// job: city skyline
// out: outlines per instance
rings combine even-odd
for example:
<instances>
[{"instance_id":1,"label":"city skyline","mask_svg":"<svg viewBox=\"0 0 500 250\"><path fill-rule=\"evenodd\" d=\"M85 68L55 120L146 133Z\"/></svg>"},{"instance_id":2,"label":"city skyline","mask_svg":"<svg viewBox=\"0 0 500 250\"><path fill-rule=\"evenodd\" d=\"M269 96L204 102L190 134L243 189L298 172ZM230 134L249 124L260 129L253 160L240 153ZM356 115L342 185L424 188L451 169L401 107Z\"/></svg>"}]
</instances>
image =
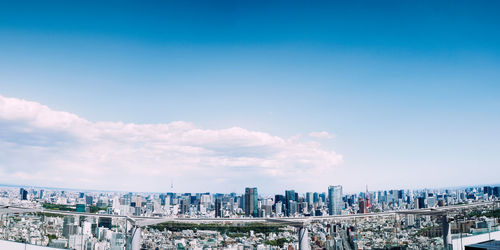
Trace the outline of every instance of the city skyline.
<instances>
[{"instance_id":1,"label":"city skyline","mask_svg":"<svg viewBox=\"0 0 500 250\"><path fill-rule=\"evenodd\" d=\"M183 192L240 192L246 187L257 187L270 193L291 189L300 191L325 190L331 185L342 185L344 192L387 189L411 189L495 184L499 182L500 166L500 70L500 36L495 30L499 26L498 3L483 1L474 3L445 1L437 3L387 1L383 3L346 3L338 2L310 4L294 1L287 3L240 2L144 3L133 2L119 3L34 1L29 4L0 2L0 183L23 185L134 191L169 191L171 184Z\"/></svg>"},{"instance_id":2,"label":"city skyline","mask_svg":"<svg viewBox=\"0 0 500 250\"><path fill-rule=\"evenodd\" d=\"M201 193L134 193L96 192L4 187L0 187L1 221L4 229L0 233L0 245L16 246L20 249L27 243L38 246L78 249L90 248L101 249L133 249L180 246L206 246L206 236L211 237L210 245L226 247L258 244L263 248L271 246L299 249L309 249L310 245L325 246L329 249L346 249L372 247L380 248L399 245L414 249L433 247L437 249L463 249L464 245L482 242L500 234L498 226L500 186L469 187L438 191L385 190L354 194L342 194L342 186L330 186L328 192L299 194L293 190L270 197L261 197L255 187L245 187L245 194ZM175 240L180 237L192 239L187 243ZM226 239L222 236L237 237L238 240Z\"/></svg>"}]
</instances>

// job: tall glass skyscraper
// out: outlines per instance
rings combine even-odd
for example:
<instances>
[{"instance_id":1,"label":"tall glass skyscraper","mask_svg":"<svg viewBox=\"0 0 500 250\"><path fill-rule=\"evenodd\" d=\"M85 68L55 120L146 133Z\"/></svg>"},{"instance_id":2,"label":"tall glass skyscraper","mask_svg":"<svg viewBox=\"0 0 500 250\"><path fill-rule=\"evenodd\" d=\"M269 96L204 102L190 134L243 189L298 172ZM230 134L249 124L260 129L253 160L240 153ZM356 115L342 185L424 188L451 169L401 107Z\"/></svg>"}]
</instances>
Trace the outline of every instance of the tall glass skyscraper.
<instances>
[{"instance_id":1,"label":"tall glass skyscraper","mask_svg":"<svg viewBox=\"0 0 500 250\"><path fill-rule=\"evenodd\" d=\"M341 184L336 186L329 186L328 191L328 203L329 215L340 215L343 206L342 195L342 188Z\"/></svg>"},{"instance_id":2,"label":"tall glass skyscraper","mask_svg":"<svg viewBox=\"0 0 500 250\"><path fill-rule=\"evenodd\" d=\"M245 191L245 215L248 216L258 217L258 197L257 188L246 188Z\"/></svg>"},{"instance_id":3,"label":"tall glass skyscraper","mask_svg":"<svg viewBox=\"0 0 500 250\"><path fill-rule=\"evenodd\" d=\"M291 204L292 204L297 201L296 198L296 192L293 190L286 190L285 193L286 204L285 202L286 211L285 212L286 216L290 216L294 214L294 211L292 211Z\"/></svg>"}]
</instances>

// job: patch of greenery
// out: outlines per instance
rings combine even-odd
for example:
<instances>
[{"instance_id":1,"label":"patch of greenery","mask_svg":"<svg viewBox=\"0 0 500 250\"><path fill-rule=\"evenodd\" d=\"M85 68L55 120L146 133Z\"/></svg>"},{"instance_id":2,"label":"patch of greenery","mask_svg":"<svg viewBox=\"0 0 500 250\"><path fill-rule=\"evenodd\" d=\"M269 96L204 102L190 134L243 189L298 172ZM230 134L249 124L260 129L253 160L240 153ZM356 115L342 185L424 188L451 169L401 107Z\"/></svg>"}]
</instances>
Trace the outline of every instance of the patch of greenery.
<instances>
[{"instance_id":1,"label":"patch of greenery","mask_svg":"<svg viewBox=\"0 0 500 250\"><path fill-rule=\"evenodd\" d=\"M214 223L200 224L183 223L171 222L164 223L151 226L149 227L155 229L162 231L166 229L170 231L195 230L210 230L217 231L223 234L234 233L242 233L246 234L253 230L256 233L264 233L266 234L271 232L278 233L283 226L279 225L262 223L250 223L242 225L223 225Z\"/></svg>"},{"instance_id":2,"label":"patch of greenery","mask_svg":"<svg viewBox=\"0 0 500 250\"><path fill-rule=\"evenodd\" d=\"M104 211L108 208L106 207L90 206L89 205L89 209L90 213L96 213L101 210L105 210Z\"/></svg>"},{"instance_id":3,"label":"patch of greenery","mask_svg":"<svg viewBox=\"0 0 500 250\"><path fill-rule=\"evenodd\" d=\"M74 206L66 205L55 204L47 203L43 203L42 206L45 209L51 210L66 211L76 211L76 208Z\"/></svg>"},{"instance_id":4,"label":"patch of greenery","mask_svg":"<svg viewBox=\"0 0 500 250\"><path fill-rule=\"evenodd\" d=\"M268 240L264 241L264 244L272 246L281 247L283 247L285 243L291 242L290 241L284 238L278 238L280 239L272 240Z\"/></svg>"},{"instance_id":5,"label":"patch of greenery","mask_svg":"<svg viewBox=\"0 0 500 250\"><path fill-rule=\"evenodd\" d=\"M56 239L57 239L57 236L52 234L49 234L47 235L49 239L49 242L51 242Z\"/></svg>"},{"instance_id":6,"label":"patch of greenery","mask_svg":"<svg viewBox=\"0 0 500 250\"><path fill-rule=\"evenodd\" d=\"M486 211L476 210L469 213L469 216L472 217L479 217L483 216L491 218L500 218L500 209L497 209L493 210Z\"/></svg>"},{"instance_id":7,"label":"patch of greenery","mask_svg":"<svg viewBox=\"0 0 500 250\"><path fill-rule=\"evenodd\" d=\"M227 236L232 238L243 237L247 236L247 234L241 233L237 233L229 232L226 234Z\"/></svg>"}]
</instances>

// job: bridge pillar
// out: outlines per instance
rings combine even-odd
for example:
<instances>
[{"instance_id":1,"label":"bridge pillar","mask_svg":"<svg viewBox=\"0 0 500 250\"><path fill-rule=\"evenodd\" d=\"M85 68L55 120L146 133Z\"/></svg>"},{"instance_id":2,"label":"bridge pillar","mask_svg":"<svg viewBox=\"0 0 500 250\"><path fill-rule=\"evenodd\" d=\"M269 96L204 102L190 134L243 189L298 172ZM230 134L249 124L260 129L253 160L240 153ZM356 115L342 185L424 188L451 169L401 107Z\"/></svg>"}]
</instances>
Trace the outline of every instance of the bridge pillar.
<instances>
[{"instance_id":1,"label":"bridge pillar","mask_svg":"<svg viewBox=\"0 0 500 250\"><path fill-rule=\"evenodd\" d=\"M442 218L442 227L443 239L444 249L449 250L447 249L451 249L452 245L451 230L450 225L448 221L448 219L446 215L444 215L440 218Z\"/></svg>"},{"instance_id":2,"label":"bridge pillar","mask_svg":"<svg viewBox=\"0 0 500 250\"><path fill-rule=\"evenodd\" d=\"M310 250L310 243L309 239L308 230L305 226L301 226L299 230L299 250Z\"/></svg>"}]
</instances>

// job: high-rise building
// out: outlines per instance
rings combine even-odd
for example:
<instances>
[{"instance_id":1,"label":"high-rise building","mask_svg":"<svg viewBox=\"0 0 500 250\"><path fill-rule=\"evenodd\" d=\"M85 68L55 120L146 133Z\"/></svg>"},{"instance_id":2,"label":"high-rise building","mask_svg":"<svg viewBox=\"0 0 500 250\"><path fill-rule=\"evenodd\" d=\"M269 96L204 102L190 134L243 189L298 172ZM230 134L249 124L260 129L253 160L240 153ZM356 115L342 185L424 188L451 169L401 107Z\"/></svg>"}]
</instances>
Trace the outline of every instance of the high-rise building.
<instances>
[{"instance_id":1,"label":"high-rise building","mask_svg":"<svg viewBox=\"0 0 500 250\"><path fill-rule=\"evenodd\" d=\"M324 192L320 194L319 193L320 201L324 203L326 202L326 193Z\"/></svg>"},{"instance_id":2,"label":"high-rise building","mask_svg":"<svg viewBox=\"0 0 500 250\"><path fill-rule=\"evenodd\" d=\"M483 193L489 195L487 196L492 196L493 194L493 188L490 186L484 186L483 189Z\"/></svg>"},{"instance_id":3,"label":"high-rise building","mask_svg":"<svg viewBox=\"0 0 500 250\"><path fill-rule=\"evenodd\" d=\"M28 198L28 191L26 189L22 188L21 187L20 192L21 200L27 200Z\"/></svg>"},{"instance_id":4,"label":"high-rise building","mask_svg":"<svg viewBox=\"0 0 500 250\"><path fill-rule=\"evenodd\" d=\"M282 206L283 206L281 201L277 202L275 204L275 211L276 215L281 215L282 213Z\"/></svg>"},{"instance_id":5,"label":"high-rise building","mask_svg":"<svg viewBox=\"0 0 500 250\"><path fill-rule=\"evenodd\" d=\"M288 202L289 206L287 213L288 213L287 216L294 216L298 211L298 206L297 202L293 200L289 200Z\"/></svg>"},{"instance_id":6,"label":"high-rise building","mask_svg":"<svg viewBox=\"0 0 500 250\"><path fill-rule=\"evenodd\" d=\"M312 205L313 203L313 193L311 192L307 192L306 195L306 202L309 204L307 205Z\"/></svg>"},{"instance_id":7,"label":"high-rise building","mask_svg":"<svg viewBox=\"0 0 500 250\"><path fill-rule=\"evenodd\" d=\"M493 195L497 197L498 198L500 198L500 187L498 186L494 187L493 188Z\"/></svg>"},{"instance_id":8,"label":"high-rise building","mask_svg":"<svg viewBox=\"0 0 500 250\"><path fill-rule=\"evenodd\" d=\"M215 217L219 217L219 218L223 216L223 215L222 199L221 198L217 198L215 201Z\"/></svg>"},{"instance_id":9,"label":"high-rise building","mask_svg":"<svg viewBox=\"0 0 500 250\"><path fill-rule=\"evenodd\" d=\"M93 197L88 195L86 196L85 197L85 201L86 205L91 206L93 203Z\"/></svg>"},{"instance_id":10,"label":"high-rise building","mask_svg":"<svg viewBox=\"0 0 500 250\"><path fill-rule=\"evenodd\" d=\"M69 236L76 233L76 229L77 227L75 224L75 218L72 216L65 216L63 219L63 236L67 239L69 239Z\"/></svg>"},{"instance_id":11,"label":"high-rise building","mask_svg":"<svg viewBox=\"0 0 500 250\"><path fill-rule=\"evenodd\" d=\"M291 201L295 202L297 201L296 198L297 197L295 191L293 190L286 190L285 193L285 212L286 216L289 216L294 213L292 212L291 211Z\"/></svg>"},{"instance_id":12,"label":"high-rise building","mask_svg":"<svg viewBox=\"0 0 500 250\"><path fill-rule=\"evenodd\" d=\"M258 217L258 197L257 188L248 188L248 186L245 190L245 215L248 216Z\"/></svg>"},{"instance_id":13,"label":"high-rise building","mask_svg":"<svg viewBox=\"0 0 500 250\"><path fill-rule=\"evenodd\" d=\"M359 198L359 213L363 214L366 213L367 213L367 202L365 202L365 200L361 198Z\"/></svg>"},{"instance_id":14,"label":"high-rise building","mask_svg":"<svg viewBox=\"0 0 500 250\"><path fill-rule=\"evenodd\" d=\"M340 215L343 206L342 195L342 188L341 184L336 186L330 186L328 189L328 206L329 214L332 215Z\"/></svg>"},{"instance_id":15,"label":"high-rise building","mask_svg":"<svg viewBox=\"0 0 500 250\"><path fill-rule=\"evenodd\" d=\"M275 195L275 199L274 201L275 203L280 202L283 204L285 204L286 200L285 196L278 194Z\"/></svg>"},{"instance_id":16,"label":"high-rise building","mask_svg":"<svg viewBox=\"0 0 500 250\"><path fill-rule=\"evenodd\" d=\"M427 208L427 198L423 197L419 197L418 200L418 207L419 209L426 208Z\"/></svg>"}]
</instances>

